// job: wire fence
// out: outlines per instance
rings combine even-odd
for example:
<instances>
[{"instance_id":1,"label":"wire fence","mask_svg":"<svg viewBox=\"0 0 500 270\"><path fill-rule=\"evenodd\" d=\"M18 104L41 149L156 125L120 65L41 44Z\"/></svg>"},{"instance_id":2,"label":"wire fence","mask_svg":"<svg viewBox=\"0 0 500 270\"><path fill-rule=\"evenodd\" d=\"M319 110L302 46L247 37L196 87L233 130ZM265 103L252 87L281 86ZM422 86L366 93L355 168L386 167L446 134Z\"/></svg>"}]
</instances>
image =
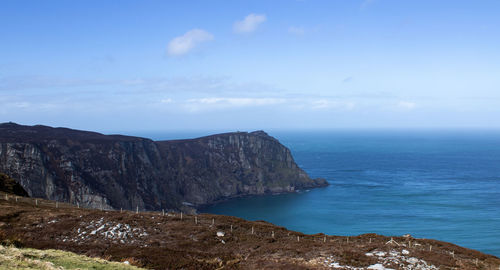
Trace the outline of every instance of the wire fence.
<instances>
[{"instance_id":1,"label":"wire fence","mask_svg":"<svg viewBox=\"0 0 500 270\"><path fill-rule=\"evenodd\" d=\"M118 212L125 212L140 215L141 218L148 218L161 216L165 222L172 221L177 221L189 223L216 231L224 236L229 233L232 234L236 232L246 234L251 237L255 237L269 240L282 241L304 242L305 241L329 244L362 245L379 244L381 240L387 245L395 247L424 251L433 251L433 246L427 243L424 243L410 236L398 237L398 241L391 238L387 241L388 237L377 235L370 237L366 236L334 236L322 234L310 235L306 235L301 233L279 228L275 230L269 230L269 227L263 228L267 225L257 224L258 222L250 222L244 225L238 224L228 224L227 218L222 222L219 223L216 216L210 216L194 214L187 214L182 212L164 211L140 211L138 206L135 210L111 209L83 207L79 203L75 204L63 203L44 199L18 196L0 192L0 198L12 202L29 204L36 207L49 207L59 209L85 209ZM448 254L454 258L456 255L454 250ZM435 248L433 252L438 252ZM148 216L143 215L148 213Z\"/></svg>"}]
</instances>

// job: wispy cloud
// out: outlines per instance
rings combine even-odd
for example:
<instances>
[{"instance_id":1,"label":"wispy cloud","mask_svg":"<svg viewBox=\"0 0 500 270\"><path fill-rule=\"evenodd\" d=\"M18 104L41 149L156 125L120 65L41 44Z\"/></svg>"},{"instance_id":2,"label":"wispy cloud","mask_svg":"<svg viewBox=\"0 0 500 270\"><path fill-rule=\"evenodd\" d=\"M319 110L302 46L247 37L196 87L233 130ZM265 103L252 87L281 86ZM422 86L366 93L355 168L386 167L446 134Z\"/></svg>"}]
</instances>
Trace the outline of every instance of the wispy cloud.
<instances>
[{"instance_id":1,"label":"wispy cloud","mask_svg":"<svg viewBox=\"0 0 500 270\"><path fill-rule=\"evenodd\" d=\"M342 83L348 83L352 81L353 81L353 77L350 76L345 78L342 80Z\"/></svg>"},{"instance_id":2,"label":"wispy cloud","mask_svg":"<svg viewBox=\"0 0 500 270\"><path fill-rule=\"evenodd\" d=\"M363 9L367 8L367 7L375 2L375 0L364 0L361 4L360 8Z\"/></svg>"},{"instance_id":3,"label":"wispy cloud","mask_svg":"<svg viewBox=\"0 0 500 270\"><path fill-rule=\"evenodd\" d=\"M397 103L397 107L402 109L409 110L414 110L412 109L416 108L417 104L413 102L404 101L400 101Z\"/></svg>"},{"instance_id":4,"label":"wispy cloud","mask_svg":"<svg viewBox=\"0 0 500 270\"><path fill-rule=\"evenodd\" d=\"M245 33L254 32L260 24L261 24L267 20L267 19L266 15L262 14L252 14L254 13L247 15L244 19L240 21L236 21L233 26L233 31L236 33Z\"/></svg>"},{"instance_id":5,"label":"wispy cloud","mask_svg":"<svg viewBox=\"0 0 500 270\"><path fill-rule=\"evenodd\" d=\"M194 29L185 33L184 35L173 38L168 44L167 53L172 56L178 56L185 55L201 43L213 40L214 36L210 33L204 30L200 29Z\"/></svg>"},{"instance_id":6,"label":"wispy cloud","mask_svg":"<svg viewBox=\"0 0 500 270\"><path fill-rule=\"evenodd\" d=\"M68 87L89 86L104 85L109 84L114 82L111 80L92 79L70 78L62 78L39 76L11 76L0 78L0 91L7 90L20 90L40 88L47 88Z\"/></svg>"},{"instance_id":7,"label":"wispy cloud","mask_svg":"<svg viewBox=\"0 0 500 270\"><path fill-rule=\"evenodd\" d=\"M350 101L341 101L329 99L314 99L316 100L311 100L309 106L310 108L315 110L332 109L343 109L350 110L354 109L355 105L355 103Z\"/></svg>"},{"instance_id":8,"label":"wispy cloud","mask_svg":"<svg viewBox=\"0 0 500 270\"><path fill-rule=\"evenodd\" d=\"M232 97L234 98L220 97L209 97L207 98L200 98L190 99L186 101L184 105L189 111L194 112L210 109L223 109L239 107L248 107L267 106L271 105L282 104L286 102L286 99L278 98L268 98L264 97L260 98Z\"/></svg>"},{"instance_id":9,"label":"wispy cloud","mask_svg":"<svg viewBox=\"0 0 500 270\"><path fill-rule=\"evenodd\" d=\"M283 97L279 98L275 97L257 96L255 97L213 97L195 98L184 100L178 103L183 109L191 113L197 113L206 111L243 109L246 108L247 110L253 107L280 108L289 111L311 112L320 110L327 111L335 110L336 111L350 111L356 109L357 105L354 101L328 98L311 98Z\"/></svg>"},{"instance_id":10,"label":"wispy cloud","mask_svg":"<svg viewBox=\"0 0 500 270\"><path fill-rule=\"evenodd\" d=\"M304 35L306 31L304 27L300 27L292 26L288 28L288 32L291 34L298 35Z\"/></svg>"}]
</instances>

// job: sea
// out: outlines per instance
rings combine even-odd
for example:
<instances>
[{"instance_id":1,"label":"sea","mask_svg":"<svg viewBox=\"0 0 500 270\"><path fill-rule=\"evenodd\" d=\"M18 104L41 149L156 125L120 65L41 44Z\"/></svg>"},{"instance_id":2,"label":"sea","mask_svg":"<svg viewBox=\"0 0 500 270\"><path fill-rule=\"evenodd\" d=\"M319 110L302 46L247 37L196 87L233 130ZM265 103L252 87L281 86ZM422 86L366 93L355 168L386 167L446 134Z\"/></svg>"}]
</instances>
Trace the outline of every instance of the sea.
<instances>
[{"instance_id":1,"label":"sea","mask_svg":"<svg viewBox=\"0 0 500 270\"><path fill-rule=\"evenodd\" d=\"M297 164L311 176L324 178L331 184L327 187L300 191L292 194L258 196L234 199L205 207L201 212L235 216L250 220L263 220L293 230L311 234L322 233L333 235L354 235L373 233L394 236L409 234L417 238L429 238L450 242L500 257L500 131L466 130L427 131L423 130L391 130L373 131L359 130L343 131L281 131L268 133L290 149ZM169 135L151 137L167 139Z\"/></svg>"}]
</instances>

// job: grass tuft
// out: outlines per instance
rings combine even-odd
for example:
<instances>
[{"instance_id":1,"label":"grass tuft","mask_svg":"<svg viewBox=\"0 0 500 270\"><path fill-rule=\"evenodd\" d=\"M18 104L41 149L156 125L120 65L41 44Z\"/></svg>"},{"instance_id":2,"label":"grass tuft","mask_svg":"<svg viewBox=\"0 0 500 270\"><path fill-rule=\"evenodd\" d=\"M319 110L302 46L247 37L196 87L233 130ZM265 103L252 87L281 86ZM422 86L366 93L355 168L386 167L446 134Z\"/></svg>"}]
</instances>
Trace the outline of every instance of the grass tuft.
<instances>
[{"instance_id":1,"label":"grass tuft","mask_svg":"<svg viewBox=\"0 0 500 270\"><path fill-rule=\"evenodd\" d=\"M17 269L21 270L28 269L53 270L70 269L85 269L108 270L136 270L140 268L122 263L112 262L97 258L93 258L64 251L56 250L41 250L26 248L17 248L13 246L6 246L0 245L0 269Z\"/></svg>"}]
</instances>

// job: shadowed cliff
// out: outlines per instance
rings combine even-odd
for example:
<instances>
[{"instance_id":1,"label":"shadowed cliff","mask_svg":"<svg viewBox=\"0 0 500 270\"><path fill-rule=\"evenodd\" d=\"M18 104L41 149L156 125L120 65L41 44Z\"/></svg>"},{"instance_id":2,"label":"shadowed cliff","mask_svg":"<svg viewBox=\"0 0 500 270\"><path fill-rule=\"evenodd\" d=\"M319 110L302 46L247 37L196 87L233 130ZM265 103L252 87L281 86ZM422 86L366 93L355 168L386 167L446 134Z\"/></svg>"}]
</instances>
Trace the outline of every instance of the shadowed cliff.
<instances>
[{"instance_id":1,"label":"shadowed cliff","mask_svg":"<svg viewBox=\"0 0 500 270\"><path fill-rule=\"evenodd\" d=\"M14 194L12 195L22 196L26 197L30 195L25 191L21 185L7 175L3 173L0 173L0 191L4 192L8 194Z\"/></svg>"},{"instance_id":2,"label":"shadowed cliff","mask_svg":"<svg viewBox=\"0 0 500 270\"><path fill-rule=\"evenodd\" d=\"M289 150L275 139L262 131L228 133L187 140L165 141L154 141L144 138L116 135L103 135L99 133L43 126L25 126L12 123L0 124L0 170L17 180L30 196L80 204L84 206L102 208L155 210L164 209L186 209L226 199L240 196L290 192L300 189L327 186L325 179L312 179L295 163Z\"/></svg>"}]
</instances>

